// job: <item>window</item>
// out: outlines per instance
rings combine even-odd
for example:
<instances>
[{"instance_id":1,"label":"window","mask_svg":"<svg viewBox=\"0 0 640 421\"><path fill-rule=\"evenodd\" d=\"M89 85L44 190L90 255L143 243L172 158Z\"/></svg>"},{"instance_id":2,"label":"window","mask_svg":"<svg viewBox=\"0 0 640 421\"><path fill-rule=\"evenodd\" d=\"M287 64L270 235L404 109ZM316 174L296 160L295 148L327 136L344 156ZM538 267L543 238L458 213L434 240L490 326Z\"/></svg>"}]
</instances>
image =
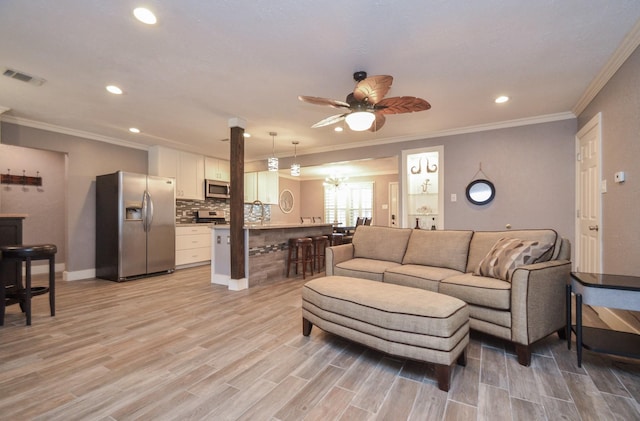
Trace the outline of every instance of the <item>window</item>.
<instances>
[{"instance_id":1,"label":"window","mask_svg":"<svg viewBox=\"0 0 640 421\"><path fill-rule=\"evenodd\" d=\"M340 223L344 226L354 226L356 222L357 217L372 217L373 203L373 182L349 182L341 185L337 187L333 185L325 186L324 190L325 194L325 221L330 222L336 222Z\"/></svg>"}]
</instances>

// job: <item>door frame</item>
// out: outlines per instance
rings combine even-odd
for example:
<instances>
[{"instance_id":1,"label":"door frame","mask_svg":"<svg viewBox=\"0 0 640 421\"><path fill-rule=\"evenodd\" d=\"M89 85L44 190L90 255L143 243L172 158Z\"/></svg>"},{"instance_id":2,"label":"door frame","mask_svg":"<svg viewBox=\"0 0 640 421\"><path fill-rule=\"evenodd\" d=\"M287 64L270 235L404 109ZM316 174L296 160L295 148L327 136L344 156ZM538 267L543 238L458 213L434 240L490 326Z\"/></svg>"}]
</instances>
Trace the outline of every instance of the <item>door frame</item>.
<instances>
[{"instance_id":1,"label":"door frame","mask_svg":"<svg viewBox=\"0 0 640 421\"><path fill-rule=\"evenodd\" d=\"M388 220L388 227L400 227L399 208L400 210L399 195L399 182L388 182L388 201L389 205ZM394 207L393 205L395 199L395 215L394 212ZM394 214L395 216L395 225L394 222Z\"/></svg>"},{"instance_id":2,"label":"door frame","mask_svg":"<svg viewBox=\"0 0 640 421\"><path fill-rule=\"evenodd\" d=\"M602 240L603 236L602 215L602 193L606 192L606 188L602 176L602 114L600 111L580 129L575 137L575 151L576 155L575 178L575 234L574 239L575 249L573 270L580 270L580 266L584 266L584 262L581 262L581 245L580 241L581 233L580 215L581 191L580 163L581 159L580 152L580 139L592 130L595 130L597 144L595 153L597 153L597 177L599 184L596 192L593 192L597 201L598 215L598 252L596 258L598 271L602 272L602 255Z\"/></svg>"}]
</instances>

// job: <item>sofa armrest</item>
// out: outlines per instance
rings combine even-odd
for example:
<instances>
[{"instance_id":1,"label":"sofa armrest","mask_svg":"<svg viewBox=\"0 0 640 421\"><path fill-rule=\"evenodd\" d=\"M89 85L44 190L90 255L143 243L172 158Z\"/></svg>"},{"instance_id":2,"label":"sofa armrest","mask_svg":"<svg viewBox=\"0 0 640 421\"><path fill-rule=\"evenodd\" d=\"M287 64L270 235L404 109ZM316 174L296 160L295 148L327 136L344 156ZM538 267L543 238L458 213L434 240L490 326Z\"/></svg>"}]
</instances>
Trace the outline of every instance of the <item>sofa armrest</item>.
<instances>
[{"instance_id":1,"label":"sofa armrest","mask_svg":"<svg viewBox=\"0 0 640 421\"><path fill-rule=\"evenodd\" d=\"M329 247L326 250L326 276L334 276L334 269L335 265L348 260L353 259L354 253L354 246L350 243L341 245Z\"/></svg>"},{"instance_id":2,"label":"sofa armrest","mask_svg":"<svg viewBox=\"0 0 640 421\"><path fill-rule=\"evenodd\" d=\"M570 278L571 264L570 260L554 260L523 266L516 269L512 276L511 306L512 320L512 341L518 344L528 345L566 326L566 286Z\"/></svg>"}]
</instances>

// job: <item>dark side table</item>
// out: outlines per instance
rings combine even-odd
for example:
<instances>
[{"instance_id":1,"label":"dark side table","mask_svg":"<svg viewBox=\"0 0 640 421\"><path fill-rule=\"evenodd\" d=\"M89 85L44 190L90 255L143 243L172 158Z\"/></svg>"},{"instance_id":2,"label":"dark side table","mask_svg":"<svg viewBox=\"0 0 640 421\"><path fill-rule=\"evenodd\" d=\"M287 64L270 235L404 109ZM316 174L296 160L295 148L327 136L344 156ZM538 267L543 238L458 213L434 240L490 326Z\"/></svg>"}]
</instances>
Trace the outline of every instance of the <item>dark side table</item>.
<instances>
[{"instance_id":1,"label":"dark side table","mask_svg":"<svg viewBox=\"0 0 640 421\"><path fill-rule=\"evenodd\" d=\"M640 358L640 335L608 329L586 327L582 326L582 304L638 311L640 310L640 277L632 276L572 272L570 282L567 286L566 294L567 310L567 323L566 330L569 350L571 346L571 333L576 332L577 361L580 368L582 361L582 348L597 352L633 358ZM576 299L576 325L572 326L571 305L571 292L575 293Z\"/></svg>"}]
</instances>

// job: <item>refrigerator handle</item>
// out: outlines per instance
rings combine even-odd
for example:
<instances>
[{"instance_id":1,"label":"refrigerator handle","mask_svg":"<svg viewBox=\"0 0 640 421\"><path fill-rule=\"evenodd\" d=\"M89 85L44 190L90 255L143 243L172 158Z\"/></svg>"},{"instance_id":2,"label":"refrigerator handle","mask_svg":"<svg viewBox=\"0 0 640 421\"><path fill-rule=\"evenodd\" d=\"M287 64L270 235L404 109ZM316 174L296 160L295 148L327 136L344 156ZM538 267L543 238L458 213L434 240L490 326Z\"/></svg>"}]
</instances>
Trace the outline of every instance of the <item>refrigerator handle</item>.
<instances>
[{"instance_id":1,"label":"refrigerator handle","mask_svg":"<svg viewBox=\"0 0 640 421\"><path fill-rule=\"evenodd\" d=\"M148 191L145 191L147 198L147 214L146 231L149 232L151 231L154 214L154 205L151 196Z\"/></svg>"},{"instance_id":2,"label":"refrigerator handle","mask_svg":"<svg viewBox=\"0 0 640 421\"><path fill-rule=\"evenodd\" d=\"M143 232L147 232L147 209L148 205L147 192L146 189L143 193L142 203L141 216L143 228Z\"/></svg>"}]
</instances>

